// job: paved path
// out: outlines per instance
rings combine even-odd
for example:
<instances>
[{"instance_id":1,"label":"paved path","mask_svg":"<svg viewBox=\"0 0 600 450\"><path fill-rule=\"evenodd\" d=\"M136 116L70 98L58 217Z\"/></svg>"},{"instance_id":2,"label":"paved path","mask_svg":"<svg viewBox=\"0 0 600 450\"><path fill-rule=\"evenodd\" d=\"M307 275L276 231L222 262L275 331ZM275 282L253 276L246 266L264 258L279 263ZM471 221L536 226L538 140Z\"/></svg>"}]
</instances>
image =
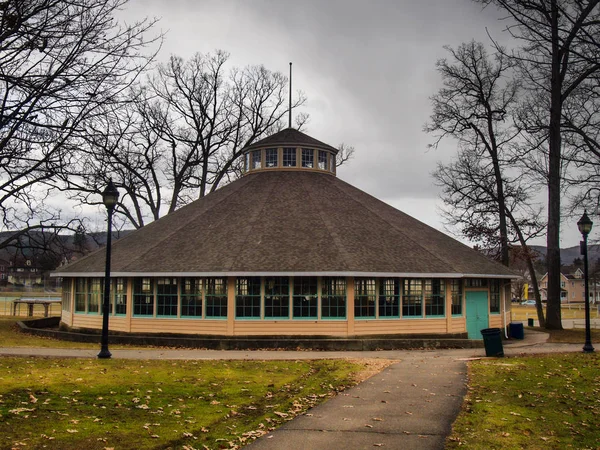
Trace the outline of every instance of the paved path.
<instances>
[{"instance_id":1,"label":"paved path","mask_svg":"<svg viewBox=\"0 0 600 450\"><path fill-rule=\"evenodd\" d=\"M376 448L410 450L443 449L445 440L460 409L466 389L467 360L485 357L485 349L467 349L416 351L337 352L287 351L227 351L184 349L111 350L114 359L261 359L382 358L398 361L373 377L314 408L246 447L252 450L276 449L281 450L343 449L348 450ZM582 344L546 344L548 334L526 330L524 340L504 343L504 353L509 356L537 353L582 351ZM0 348L0 356L16 355L29 356L95 358L99 350L14 348Z\"/></svg>"}]
</instances>

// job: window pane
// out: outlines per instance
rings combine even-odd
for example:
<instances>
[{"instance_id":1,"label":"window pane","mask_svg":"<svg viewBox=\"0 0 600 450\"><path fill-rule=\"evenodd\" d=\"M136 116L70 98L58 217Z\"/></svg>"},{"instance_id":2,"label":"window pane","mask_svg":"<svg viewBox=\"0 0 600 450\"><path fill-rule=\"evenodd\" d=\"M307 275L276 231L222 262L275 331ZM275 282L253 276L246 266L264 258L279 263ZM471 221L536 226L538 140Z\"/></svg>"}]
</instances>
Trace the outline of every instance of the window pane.
<instances>
[{"instance_id":1,"label":"window pane","mask_svg":"<svg viewBox=\"0 0 600 450\"><path fill-rule=\"evenodd\" d=\"M355 278L355 317L360 318L375 318L375 279L371 279Z\"/></svg>"},{"instance_id":2,"label":"window pane","mask_svg":"<svg viewBox=\"0 0 600 450\"><path fill-rule=\"evenodd\" d=\"M100 310L100 305L102 304L103 280L99 278L94 278L90 280L90 288L88 294L88 307L87 312L93 314L98 314Z\"/></svg>"},{"instance_id":3,"label":"window pane","mask_svg":"<svg viewBox=\"0 0 600 450\"><path fill-rule=\"evenodd\" d=\"M445 316L445 288L444 280L440 279L427 279L425 282L425 294L426 316Z\"/></svg>"},{"instance_id":4,"label":"window pane","mask_svg":"<svg viewBox=\"0 0 600 450\"><path fill-rule=\"evenodd\" d=\"M346 282L345 278L339 277L322 277L322 284L321 307L321 314L322 318L346 318Z\"/></svg>"},{"instance_id":5,"label":"window pane","mask_svg":"<svg viewBox=\"0 0 600 450\"><path fill-rule=\"evenodd\" d=\"M177 316L177 278L159 278L157 281L157 316Z\"/></svg>"},{"instance_id":6,"label":"window pane","mask_svg":"<svg viewBox=\"0 0 600 450\"><path fill-rule=\"evenodd\" d=\"M490 280L490 313L500 313L500 280Z\"/></svg>"},{"instance_id":7,"label":"window pane","mask_svg":"<svg viewBox=\"0 0 600 450\"><path fill-rule=\"evenodd\" d=\"M261 150L256 150L252 152L252 168L255 169L260 169L261 167Z\"/></svg>"},{"instance_id":8,"label":"window pane","mask_svg":"<svg viewBox=\"0 0 600 450\"><path fill-rule=\"evenodd\" d=\"M289 303L290 299L289 294L289 277L265 277L265 309L264 314L265 318L289 318Z\"/></svg>"},{"instance_id":9,"label":"window pane","mask_svg":"<svg viewBox=\"0 0 600 450\"><path fill-rule=\"evenodd\" d=\"M206 281L206 292L205 296L206 308L206 318L227 318L227 300L228 296L227 291L227 279L223 278L208 278Z\"/></svg>"},{"instance_id":10,"label":"window pane","mask_svg":"<svg viewBox=\"0 0 600 450\"><path fill-rule=\"evenodd\" d=\"M297 163L296 162L296 148L284 148L283 151L283 167L296 167Z\"/></svg>"},{"instance_id":11,"label":"window pane","mask_svg":"<svg viewBox=\"0 0 600 450\"><path fill-rule=\"evenodd\" d=\"M260 292L261 282L260 277L246 277L236 279L236 318L260 318L260 314L261 296Z\"/></svg>"},{"instance_id":12,"label":"window pane","mask_svg":"<svg viewBox=\"0 0 600 450\"><path fill-rule=\"evenodd\" d=\"M422 303L423 297L422 280L418 279L405 279L403 284L402 307L402 317L422 317Z\"/></svg>"},{"instance_id":13,"label":"window pane","mask_svg":"<svg viewBox=\"0 0 600 450\"><path fill-rule=\"evenodd\" d=\"M309 168L313 168L314 166L314 151L313 149L309 149L303 148L302 151L302 167Z\"/></svg>"},{"instance_id":14,"label":"window pane","mask_svg":"<svg viewBox=\"0 0 600 450\"><path fill-rule=\"evenodd\" d=\"M71 279L66 277L63 281L63 286L61 298L61 302L62 310L69 312L71 311Z\"/></svg>"},{"instance_id":15,"label":"window pane","mask_svg":"<svg viewBox=\"0 0 600 450\"><path fill-rule=\"evenodd\" d=\"M399 317L400 291L400 280L397 278L390 278L388 279L381 279L379 291L379 317Z\"/></svg>"},{"instance_id":16,"label":"window pane","mask_svg":"<svg viewBox=\"0 0 600 450\"><path fill-rule=\"evenodd\" d=\"M265 164L266 162L266 167L270 168L274 167L278 167L278 152L276 148L272 148L274 149L266 149L266 157Z\"/></svg>"},{"instance_id":17,"label":"window pane","mask_svg":"<svg viewBox=\"0 0 600 450\"><path fill-rule=\"evenodd\" d=\"M317 305L318 301L317 284L317 277L294 277L293 292L293 318L308 318L317 319Z\"/></svg>"},{"instance_id":18,"label":"window pane","mask_svg":"<svg viewBox=\"0 0 600 450\"><path fill-rule=\"evenodd\" d=\"M139 316L153 316L154 312L154 286L152 278L137 278L134 280L133 307L133 314Z\"/></svg>"},{"instance_id":19,"label":"window pane","mask_svg":"<svg viewBox=\"0 0 600 450\"><path fill-rule=\"evenodd\" d=\"M123 278L118 278L113 281L113 286L114 296L113 300L115 305L115 313L118 315L126 315L127 295L127 280Z\"/></svg>"},{"instance_id":20,"label":"window pane","mask_svg":"<svg viewBox=\"0 0 600 450\"><path fill-rule=\"evenodd\" d=\"M181 316L190 317L202 317L202 278L183 278L181 282Z\"/></svg>"},{"instance_id":21,"label":"window pane","mask_svg":"<svg viewBox=\"0 0 600 450\"><path fill-rule=\"evenodd\" d=\"M455 279L451 281L452 305L452 315L462 315L463 296L462 287L462 280Z\"/></svg>"},{"instance_id":22,"label":"window pane","mask_svg":"<svg viewBox=\"0 0 600 450\"><path fill-rule=\"evenodd\" d=\"M75 312L85 312L86 308L87 283L87 279L83 278L76 278L75 303Z\"/></svg>"},{"instance_id":23,"label":"window pane","mask_svg":"<svg viewBox=\"0 0 600 450\"><path fill-rule=\"evenodd\" d=\"M319 149L318 156L318 168L322 170L327 170L327 152L320 150Z\"/></svg>"}]
</instances>

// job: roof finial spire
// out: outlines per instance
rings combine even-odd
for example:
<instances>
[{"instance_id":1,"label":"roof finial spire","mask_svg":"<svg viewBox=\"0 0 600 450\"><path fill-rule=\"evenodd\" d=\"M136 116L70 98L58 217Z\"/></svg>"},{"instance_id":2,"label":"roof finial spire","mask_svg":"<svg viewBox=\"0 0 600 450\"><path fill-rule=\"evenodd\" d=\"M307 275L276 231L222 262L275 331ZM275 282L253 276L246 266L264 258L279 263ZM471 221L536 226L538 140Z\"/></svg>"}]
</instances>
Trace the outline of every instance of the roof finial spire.
<instances>
[{"instance_id":1,"label":"roof finial spire","mask_svg":"<svg viewBox=\"0 0 600 450\"><path fill-rule=\"evenodd\" d=\"M290 74L289 79L289 128L293 127L292 126L292 62L290 62L289 65L289 70Z\"/></svg>"}]
</instances>

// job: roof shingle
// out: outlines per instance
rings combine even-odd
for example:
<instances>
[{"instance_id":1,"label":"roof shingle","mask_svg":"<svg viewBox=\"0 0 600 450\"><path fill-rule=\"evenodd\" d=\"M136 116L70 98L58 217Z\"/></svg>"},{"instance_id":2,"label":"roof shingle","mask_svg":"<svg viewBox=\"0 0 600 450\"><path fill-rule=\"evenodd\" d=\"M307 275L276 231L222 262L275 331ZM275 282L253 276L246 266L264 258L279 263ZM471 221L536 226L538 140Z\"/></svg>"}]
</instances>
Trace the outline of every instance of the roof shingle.
<instances>
[{"instance_id":1,"label":"roof shingle","mask_svg":"<svg viewBox=\"0 0 600 450\"><path fill-rule=\"evenodd\" d=\"M434 274L515 277L510 270L457 241L335 177L323 173L264 171L248 175L115 242L112 248L112 276L139 274L184 274L301 273L408 274ZM101 250L55 271L58 276L81 276L104 273L105 252Z\"/></svg>"}]
</instances>

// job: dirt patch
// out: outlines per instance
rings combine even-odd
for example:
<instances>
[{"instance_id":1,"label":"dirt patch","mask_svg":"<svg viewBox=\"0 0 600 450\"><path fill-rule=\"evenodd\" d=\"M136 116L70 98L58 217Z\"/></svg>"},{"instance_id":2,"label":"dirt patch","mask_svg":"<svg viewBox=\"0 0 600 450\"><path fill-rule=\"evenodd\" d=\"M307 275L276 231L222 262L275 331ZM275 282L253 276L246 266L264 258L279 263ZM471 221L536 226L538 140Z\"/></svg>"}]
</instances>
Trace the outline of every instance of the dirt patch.
<instances>
[{"instance_id":1,"label":"dirt patch","mask_svg":"<svg viewBox=\"0 0 600 450\"><path fill-rule=\"evenodd\" d=\"M363 359L348 359L350 362L364 365L364 369L359 372L355 374L354 380L358 383L360 383L375 375L379 373L389 366L400 361L401 360L393 360L378 358L365 358Z\"/></svg>"}]
</instances>

